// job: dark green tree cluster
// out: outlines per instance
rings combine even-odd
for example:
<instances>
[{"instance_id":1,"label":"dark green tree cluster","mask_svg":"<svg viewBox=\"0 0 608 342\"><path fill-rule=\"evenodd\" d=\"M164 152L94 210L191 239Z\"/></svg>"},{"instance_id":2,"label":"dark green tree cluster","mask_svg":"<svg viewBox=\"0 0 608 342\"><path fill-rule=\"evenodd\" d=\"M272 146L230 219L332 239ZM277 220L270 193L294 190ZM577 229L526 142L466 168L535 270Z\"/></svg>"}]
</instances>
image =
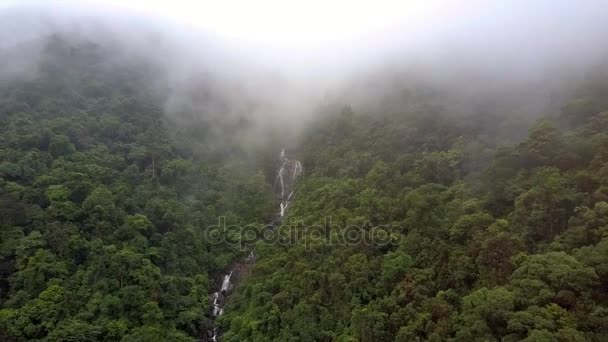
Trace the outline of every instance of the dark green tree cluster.
<instances>
[{"instance_id":1,"label":"dark green tree cluster","mask_svg":"<svg viewBox=\"0 0 608 342\"><path fill-rule=\"evenodd\" d=\"M605 341L608 337L608 117L605 92L575 99L564 106L560 115L540 120L530 129L528 137L518 144L500 147L490 141L488 133L501 128L501 121L483 128L475 118L453 117L446 110L431 107L410 113L357 115L349 108L310 127L302 140L301 155L307 172L299 185L288 219L305 223L297 229L306 237L306 226L326 225L326 236L290 245L258 245L258 262L250 278L237 291L222 318L226 341L491 341ZM360 227L363 235L373 236L375 230L390 226L389 238L380 243L350 242L334 243L329 237L342 235L347 227Z\"/></svg>"},{"instance_id":2,"label":"dark green tree cluster","mask_svg":"<svg viewBox=\"0 0 608 342\"><path fill-rule=\"evenodd\" d=\"M210 245L205 238L205 229L224 216L232 223L264 223L272 212L273 196L265 178L251 163L241 162L235 146L209 145L196 156L186 153L191 149L182 133L180 145L175 140L179 123L167 121L163 114L163 97L150 86L158 75L152 65L113 60L114 53L96 45L53 37L48 40L36 78L28 80L13 80L0 84L0 341L190 341L201 336L208 328L209 293L214 291L214 275L225 268L243 253L227 245ZM193 131L189 137L192 144L205 144L207 136ZM218 150L235 152L221 155Z\"/></svg>"}]
</instances>

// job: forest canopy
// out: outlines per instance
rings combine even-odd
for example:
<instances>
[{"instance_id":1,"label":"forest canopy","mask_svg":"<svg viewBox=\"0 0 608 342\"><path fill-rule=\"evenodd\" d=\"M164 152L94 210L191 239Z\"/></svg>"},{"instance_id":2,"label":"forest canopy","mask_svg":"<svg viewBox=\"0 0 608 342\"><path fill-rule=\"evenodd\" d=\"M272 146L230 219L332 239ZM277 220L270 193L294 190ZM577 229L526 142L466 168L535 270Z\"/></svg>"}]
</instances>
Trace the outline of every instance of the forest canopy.
<instances>
[{"instance_id":1,"label":"forest canopy","mask_svg":"<svg viewBox=\"0 0 608 342\"><path fill-rule=\"evenodd\" d=\"M429 21L421 32L438 36L426 39L371 36L318 51L291 40L283 49L196 31L192 26L138 15L80 17L80 6L68 11L42 6L37 11L0 11L0 48L0 341L462 341L606 341L608 337L608 74L602 11L556 2L551 18L528 20L539 5L489 13ZM566 25L561 14L579 18ZM325 28L348 23L337 19Z\"/></svg>"},{"instance_id":2,"label":"forest canopy","mask_svg":"<svg viewBox=\"0 0 608 342\"><path fill-rule=\"evenodd\" d=\"M360 243L339 245L328 239L318 239L312 247L304 242L293 245L258 245L260 257L251 277L240 287L222 319L226 341L256 340L343 341L472 341L602 341L608 336L608 274L605 266L608 262L608 134L607 88L593 82L579 96L564 104L559 113L542 118L530 127L528 137L512 145L499 145L487 136L504 124L500 120L481 127L476 117L453 119L448 108L411 113L354 113L349 107L309 127L300 150L307 173L296 189L297 196L288 215L290 220L301 221L306 225L324 225L328 234L340 234L345 227L357 226L371 235L375 227L392 227L393 241L389 244Z\"/></svg>"}]
</instances>

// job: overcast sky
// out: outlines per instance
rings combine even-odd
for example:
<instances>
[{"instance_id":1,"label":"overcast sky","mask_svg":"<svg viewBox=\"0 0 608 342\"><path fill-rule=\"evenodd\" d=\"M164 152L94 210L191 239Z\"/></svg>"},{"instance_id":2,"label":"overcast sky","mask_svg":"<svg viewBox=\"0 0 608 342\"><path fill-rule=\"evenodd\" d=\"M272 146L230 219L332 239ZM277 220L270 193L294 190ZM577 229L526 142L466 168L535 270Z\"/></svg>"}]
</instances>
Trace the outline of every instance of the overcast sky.
<instances>
[{"instance_id":1,"label":"overcast sky","mask_svg":"<svg viewBox=\"0 0 608 342\"><path fill-rule=\"evenodd\" d=\"M1 44L5 45L20 37L20 31L28 31L27 27L19 27L19 23L28 22L29 31L36 31L31 27L48 25L50 21L40 20L44 15L81 17L101 16L107 18L135 18L166 26L175 25L186 30L199 31L217 38L226 44L248 49L260 55L287 57L309 63L323 63L329 61L338 64L347 59L379 58L391 52L419 54L421 49L432 49L440 47L486 54L491 56L500 54L529 59L531 55L555 52L566 58L586 53L597 44L603 44L608 25L608 0L518 0L492 1L472 0L462 1L440 0L313 0L300 1L280 0L219 0L215 1L147 0L15 1L9 0L0 3L0 11L7 13L16 8L39 9L41 13L37 16L13 13L12 18L4 18Z\"/></svg>"}]
</instances>

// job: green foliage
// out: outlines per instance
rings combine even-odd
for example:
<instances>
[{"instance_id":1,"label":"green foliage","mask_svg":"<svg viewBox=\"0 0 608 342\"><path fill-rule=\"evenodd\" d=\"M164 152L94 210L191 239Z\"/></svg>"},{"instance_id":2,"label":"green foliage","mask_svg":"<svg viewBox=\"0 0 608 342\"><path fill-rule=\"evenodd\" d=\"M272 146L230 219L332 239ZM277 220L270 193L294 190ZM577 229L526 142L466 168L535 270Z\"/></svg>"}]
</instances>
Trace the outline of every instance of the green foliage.
<instances>
[{"instance_id":1,"label":"green foliage","mask_svg":"<svg viewBox=\"0 0 608 342\"><path fill-rule=\"evenodd\" d=\"M275 203L270 188L258 165L242 162L245 152L217 141L196 155L189 152L192 144L207 143L214 138L194 132L179 144L175 137L179 128L162 116L164 98L150 89L149 77L155 77L145 65L113 66L111 53L100 47L54 37L49 40L37 79L0 85L0 253L0 341L190 341L204 335L209 315L208 300L213 288L213 276L243 254L229 245L208 245L203 232L221 216L229 216L233 224L266 222ZM218 158L217 149L234 151Z\"/></svg>"},{"instance_id":2,"label":"green foliage","mask_svg":"<svg viewBox=\"0 0 608 342\"><path fill-rule=\"evenodd\" d=\"M499 129L501 121L480 131L472 122L461 122L430 107L415 113L360 115L349 109L312 124L303 136L300 152L307 171L300 183L287 219L328 227L327 236L334 238L346 234L347 227L357 226L366 234L388 227L390 238L380 241L334 242L318 239L312 247L301 242L282 247L259 244L257 264L247 281L232 297L222 321L227 341L261 340L346 341L604 341L608 335L607 323L608 287L608 210L605 186L608 166L602 110L591 110L588 102L575 101L563 108L570 118L578 120L577 129L563 132L556 123L544 118L531 128L528 137L515 146L495 147L484 134ZM494 150L494 158L480 158L473 153Z\"/></svg>"},{"instance_id":3,"label":"green foliage","mask_svg":"<svg viewBox=\"0 0 608 342\"><path fill-rule=\"evenodd\" d=\"M286 246L257 242L255 265L230 297L225 314L218 320L227 341L605 341L608 334L608 113L605 97L590 89L563 107L558 120L540 119L519 144L501 147L497 137L510 121L493 112L460 117L451 113L430 95L409 95L402 111L361 115L348 106L334 114L314 121L302 133L298 152L307 171L299 182L286 219L324 228L323 235L297 228L307 238ZM155 78L154 66L116 64L110 53L99 46L50 37L36 80L0 83L0 341L191 341L202 337L210 326L209 294L214 291L214 275L245 256L230 243L211 244L204 235L223 215L229 223L259 227L270 220L277 207L268 182L273 165L261 146L243 148L241 139L249 124L245 117L217 117L198 112L198 107L214 107L195 99L171 119L162 115L165 96L150 86ZM343 240L350 227L358 227L360 240Z\"/></svg>"}]
</instances>

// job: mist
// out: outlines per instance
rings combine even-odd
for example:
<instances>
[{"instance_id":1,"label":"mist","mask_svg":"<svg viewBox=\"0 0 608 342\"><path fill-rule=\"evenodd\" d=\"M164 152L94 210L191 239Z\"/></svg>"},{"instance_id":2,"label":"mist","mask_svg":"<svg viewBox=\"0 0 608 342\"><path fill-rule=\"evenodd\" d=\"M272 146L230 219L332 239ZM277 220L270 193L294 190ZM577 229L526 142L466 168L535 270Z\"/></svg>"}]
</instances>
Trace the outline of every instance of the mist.
<instances>
[{"instance_id":1,"label":"mist","mask_svg":"<svg viewBox=\"0 0 608 342\"><path fill-rule=\"evenodd\" d=\"M595 69L605 65L608 50L606 44L608 3L596 1L543 1L486 2L476 1L459 4L449 1L431 1L426 5L385 1L363 5L339 1L328 5L315 1L292 8L275 1L264 1L254 4L231 2L227 5L210 2L135 2L125 6L115 2L7 2L0 5L0 81L18 78L35 78L45 40L54 34L75 42L93 42L112 52L112 64L151 64L158 72L155 86L163 95L167 116L176 117L185 112L231 118L247 117L252 123L250 134L241 138L249 143L269 129L296 131L307 122L326 112L323 108L351 105L356 111L368 113L383 111L399 112L410 108L409 98L402 95L420 89L434 89L450 113L464 115L485 102L504 108L505 115L532 117L554 110L556 99L570 92Z\"/></svg>"}]
</instances>

